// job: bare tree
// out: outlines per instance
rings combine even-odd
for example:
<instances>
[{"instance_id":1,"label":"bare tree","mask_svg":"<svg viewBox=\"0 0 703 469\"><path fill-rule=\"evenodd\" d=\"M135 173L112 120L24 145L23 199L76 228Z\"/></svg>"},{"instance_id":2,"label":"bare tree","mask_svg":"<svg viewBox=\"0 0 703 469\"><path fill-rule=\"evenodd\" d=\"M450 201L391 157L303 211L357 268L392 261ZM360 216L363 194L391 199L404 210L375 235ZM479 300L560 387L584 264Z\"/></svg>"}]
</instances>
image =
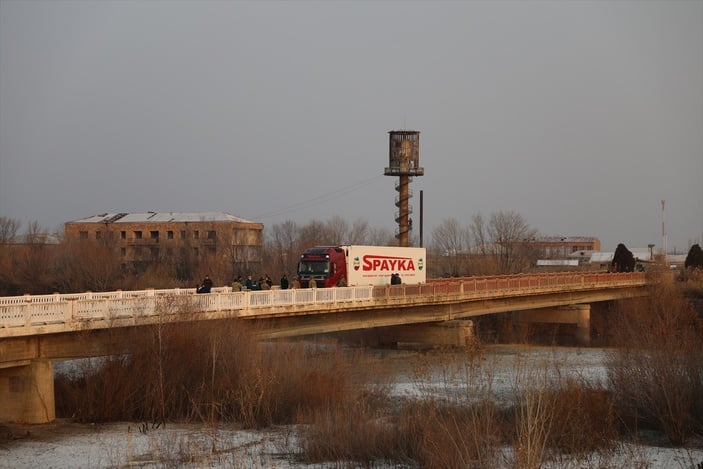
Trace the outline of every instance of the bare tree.
<instances>
[{"instance_id":1,"label":"bare tree","mask_svg":"<svg viewBox=\"0 0 703 469\"><path fill-rule=\"evenodd\" d=\"M488 255L489 253L488 245L489 245L487 224L481 212L479 212L472 216L472 222L470 228L470 233L473 244L473 250L475 253L479 253L483 255Z\"/></svg>"},{"instance_id":2,"label":"bare tree","mask_svg":"<svg viewBox=\"0 0 703 469\"><path fill-rule=\"evenodd\" d=\"M320 245L328 245L332 243L327 231L327 224L318 220L314 219L302 227L299 232L299 238L302 246L306 247Z\"/></svg>"},{"instance_id":3,"label":"bare tree","mask_svg":"<svg viewBox=\"0 0 703 469\"><path fill-rule=\"evenodd\" d=\"M348 222L338 215L325 222L327 244L338 245L347 244L347 237L349 230L349 226Z\"/></svg>"},{"instance_id":4,"label":"bare tree","mask_svg":"<svg viewBox=\"0 0 703 469\"><path fill-rule=\"evenodd\" d=\"M267 234L265 243L266 247L265 251L271 273L276 276L295 271L295 266L299 256L303 249L300 245L299 232L300 230L295 222L289 220L279 224L273 225Z\"/></svg>"},{"instance_id":5,"label":"bare tree","mask_svg":"<svg viewBox=\"0 0 703 469\"><path fill-rule=\"evenodd\" d=\"M66 241L53 260L52 267L55 285L58 289L64 292L97 291L108 291L123 287L120 283L122 273L120 263L113 250L107 243L71 241Z\"/></svg>"},{"instance_id":6,"label":"bare tree","mask_svg":"<svg viewBox=\"0 0 703 469\"><path fill-rule=\"evenodd\" d=\"M18 220L2 216L0 219L0 244L9 243L17 234L22 223Z\"/></svg>"},{"instance_id":7,"label":"bare tree","mask_svg":"<svg viewBox=\"0 0 703 469\"><path fill-rule=\"evenodd\" d=\"M366 244L368 243L367 239L369 234L369 226L368 222L362 219L358 219L353 222L351 229L348 232L347 239L346 241L350 244L355 245Z\"/></svg>"},{"instance_id":8,"label":"bare tree","mask_svg":"<svg viewBox=\"0 0 703 469\"><path fill-rule=\"evenodd\" d=\"M393 246L398 244L397 240L395 238L394 234L390 229L386 228L371 228L365 243L376 246Z\"/></svg>"},{"instance_id":9,"label":"bare tree","mask_svg":"<svg viewBox=\"0 0 703 469\"><path fill-rule=\"evenodd\" d=\"M501 211L491 215L489 223L489 232L490 236L493 241L493 245L497 251L501 273L506 274L517 273L521 271L529 265L529 260L526 255L524 242L535 238L537 231L531 228L522 215L511 211Z\"/></svg>"},{"instance_id":10,"label":"bare tree","mask_svg":"<svg viewBox=\"0 0 703 469\"><path fill-rule=\"evenodd\" d=\"M24 293L30 293L34 294L45 293L51 288L52 278L49 266L52 264L51 253L46 247L46 239L38 222L33 221L29 223L25 236L25 242L18 252L18 254L15 258L14 273L14 278L22 288Z\"/></svg>"},{"instance_id":11,"label":"bare tree","mask_svg":"<svg viewBox=\"0 0 703 469\"><path fill-rule=\"evenodd\" d=\"M511 211L500 211L492 214L487 222L480 213L473 217L470 230L474 245L473 251L482 256L487 264L483 267L490 269L489 258L495 263L495 271L486 273L506 274L519 273L531 264L532 254L525 242L536 237L537 231L530 227L522 215Z\"/></svg>"},{"instance_id":12,"label":"bare tree","mask_svg":"<svg viewBox=\"0 0 703 469\"><path fill-rule=\"evenodd\" d=\"M470 236L468 228L461 226L459 222L454 218L444 219L438 227L433 230L431 250L435 264L437 264L435 272L440 275L462 276L468 274L467 264L466 260L469 253L470 241Z\"/></svg>"},{"instance_id":13,"label":"bare tree","mask_svg":"<svg viewBox=\"0 0 703 469\"><path fill-rule=\"evenodd\" d=\"M38 221L34 220L35 221L30 221L27 227L25 238L25 242L30 245L43 244L46 240L46 230L41 227Z\"/></svg>"}]
</instances>

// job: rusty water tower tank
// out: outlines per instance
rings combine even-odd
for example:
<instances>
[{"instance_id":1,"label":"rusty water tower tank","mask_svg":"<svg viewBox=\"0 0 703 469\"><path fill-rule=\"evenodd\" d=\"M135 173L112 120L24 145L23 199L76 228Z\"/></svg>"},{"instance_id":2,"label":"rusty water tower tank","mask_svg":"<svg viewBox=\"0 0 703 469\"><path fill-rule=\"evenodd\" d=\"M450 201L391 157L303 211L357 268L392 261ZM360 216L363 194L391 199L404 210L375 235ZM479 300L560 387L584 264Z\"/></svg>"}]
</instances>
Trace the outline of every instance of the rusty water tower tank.
<instances>
[{"instance_id":1,"label":"rusty water tower tank","mask_svg":"<svg viewBox=\"0 0 703 469\"><path fill-rule=\"evenodd\" d=\"M395 204L399 209L394 220L399 224L396 236L401 247L409 246L409 233L412 228L410 216L412 209L409 204L409 200L412 196L409 186L412 176L424 176L424 169L419 164L419 131L403 130L389 131L390 136L389 143L389 166L385 168L384 175L389 176L397 176L399 179L396 185L397 196Z\"/></svg>"}]
</instances>

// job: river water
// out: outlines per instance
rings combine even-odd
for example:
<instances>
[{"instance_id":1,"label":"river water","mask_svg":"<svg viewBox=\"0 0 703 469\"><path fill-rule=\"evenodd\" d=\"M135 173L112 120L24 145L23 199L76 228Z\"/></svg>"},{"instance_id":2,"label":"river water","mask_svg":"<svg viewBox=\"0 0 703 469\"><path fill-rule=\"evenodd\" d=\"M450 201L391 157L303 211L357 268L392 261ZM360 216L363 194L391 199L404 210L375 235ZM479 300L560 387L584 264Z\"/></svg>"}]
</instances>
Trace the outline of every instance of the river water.
<instances>
[{"instance_id":1,"label":"river water","mask_svg":"<svg viewBox=\"0 0 703 469\"><path fill-rule=\"evenodd\" d=\"M284 427L257 431L244 431L225 426L207 426L200 424L183 424L154 428L143 427L136 423L123 422L100 425L82 425L60 420L52 424L25 426L0 426L0 468L57 468L186 467L271 468L312 468L335 467L339 465L305 465L295 462L290 452L295 445L294 429ZM508 402L516 389L530 383L539 385L542 380L580 379L593 384L605 384L607 377L605 363L609 350L596 348L542 347L512 345L487 346L478 353L417 352L410 350L378 350L368 351L377 363L388 369L382 374L395 377L388 385L388 392L397 397L439 396L449 399L463 399L472 395L479 397L489 392L496 400ZM690 449L677 449L654 445L622 444L619 457L609 459L609 464L604 465L596 458L589 464L566 467L581 467L684 468L688 469L703 461L703 442L694 443Z\"/></svg>"}]
</instances>

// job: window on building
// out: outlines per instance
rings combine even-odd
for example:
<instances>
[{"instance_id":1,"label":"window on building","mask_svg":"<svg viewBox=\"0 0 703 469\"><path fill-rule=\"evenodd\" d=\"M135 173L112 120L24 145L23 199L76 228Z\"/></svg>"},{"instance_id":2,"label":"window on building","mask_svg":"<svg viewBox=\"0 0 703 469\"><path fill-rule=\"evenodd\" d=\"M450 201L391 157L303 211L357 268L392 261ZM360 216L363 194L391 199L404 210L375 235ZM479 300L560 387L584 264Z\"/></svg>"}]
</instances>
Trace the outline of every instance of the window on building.
<instances>
[{"instance_id":1,"label":"window on building","mask_svg":"<svg viewBox=\"0 0 703 469\"><path fill-rule=\"evenodd\" d=\"M134 254L137 259L141 258L142 254L142 248L140 247L135 247L134 250Z\"/></svg>"},{"instance_id":2,"label":"window on building","mask_svg":"<svg viewBox=\"0 0 703 469\"><path fill-rule=\"evenodd\" d=\"M88 231L80 231L79 234L80 239L88 239Z\"/></svg>"},{"instance_id":3,"label":"window on building","mask_svg":"<svg viewBox=\"0 0 703 469\"><path fill-rule=\"evenodd\" d=\"M167 239L174 239L174 232L172 230L168 230L170 231L167 231Z\"/></svg>"},{"instance_id":4,"label":"window on building","mask_svg":"<svg viewBox=\"0 0 703 469\"><path fill-rule=\"evenodd\" d=\"M213 230L209 230L211 231L207 231L207 239L213 240L216 239L216 232Z\"/></svg>"},{"instance_id":5,"label":"window on building","mask_svg":"<svg viewBox=\"0 0 703 469\"><path fill-rule=\"evenodd\" d=\"M180 233L180 239L184 240L185 238L186 240L186 232L185 230L181 230Z\"/></svg>"},{"instance_id":6,"label":"window on building","mask_svg":"<svg viewBox=\"0 0 703 469\"><path fill-rule=\"evenodd\" d=\"M102 239L102 232L98 230L99 231L96 231L95 236L97 240Z\"/></svg>"},{"instance_id":7,"label":"window on building","mask_svg":"<svg viewBox=\"0 0 703 469\"><path fill-rule=\"evenodd\" d=\"M208 245L207 250L208 255L215 255L216 253L216 248L213 246L209 246Z\"/></svg>"},{"instance_id":8,"label":"window on building","mask_svg":"<svg viewBox=\"0 0 703 469\"><path fill-rule=\"evenodd\" d=\"M121 231L120 234L120 238L124 240L125 238L126 240L126 231Z\"/></svg>"},{"instance_id":9,"label":"window on building","mask_svg":"<svg viewBox=\"0 0 703 469\"><path fill-rule=\"evenodd\" d=\"M155 230L151 231L150 232L150 238L158 240L159 236L159 231Z\"/></svg>"},{"instance_id":10,"label":"window on building","mask_svg":"<svg viewBox=\"0 0 703 469\"><path fill-rule=\"evenodd\" d=\"M196 246L194 249L193 247L193 253L195 257L198 257L199 255L199 250Z\"/></svg>"},{"instance_id":11,"label":"window on building","mask_svg":"<svg viewBox=\"0 0 703 469\"><path fill-rule=\"evenodd\" d=\"M194 232L194 239L199 239L199 232L200 231L196 230Z\"/></svg>"},{"instance_id":12,"label":"window on building","mask_svg":"<svg viewBox=\"0 0 703 469\"><path fill-rule=\"evenodd\" d=\"M253 245L257 244L257 240L258 236L256 231L247 229L234 229L234 240L235 244L240 245Z\"/></svg>"},{"instance_id":13,"label":"window on building","mask_svg":"<svg viewBox=\"0 0 703 469\"><path fill-rule=\"evenodd\" d=\"M154 260L158 260L159 256L159 248L155 247L152 247L150 250L151 254L151 258Z\"/></svg>"},{"instance_id":14,"label":"window on building","mask_svg":"<svg viewBox=\"0 0 703 469\"><path fill-rule=\"evenodd\" d=\"M142 239L142 231L134 231L134 238L137 239Z\"/></svg>"},{"instance_id":15,"label":"window on building","mask_svg":"<svg viewBox=\"0 0 703 469\"><path fill-rule=\"evenodd\" d=\"M120 255L121 257L125 257L126 255L126 248L122 247L121 249L120 247Z\"/></svg>"}]
</instances>

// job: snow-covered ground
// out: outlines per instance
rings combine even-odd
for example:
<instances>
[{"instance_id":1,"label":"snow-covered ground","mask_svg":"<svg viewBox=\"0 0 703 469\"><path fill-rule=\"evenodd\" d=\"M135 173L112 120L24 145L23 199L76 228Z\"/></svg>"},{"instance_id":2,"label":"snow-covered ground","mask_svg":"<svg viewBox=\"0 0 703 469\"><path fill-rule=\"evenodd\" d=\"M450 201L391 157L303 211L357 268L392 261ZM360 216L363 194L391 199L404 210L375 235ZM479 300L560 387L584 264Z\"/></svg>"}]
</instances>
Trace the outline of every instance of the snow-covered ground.
<instances>
[{"instance_id":1,"label":"snow-covered ground","mask_svg":"<svg viewBox=\"0 0 703 469\"><path fill-rule=\"evenodd\" d=\"M295 448L294 430L285 427L260 431L243 431L229 426L207 426L200 424L171 424L158 428L147 428L137 423L115 423L99 425L80 425L63 420L51 424L24 426L0 426L0 468L84 468L157 467L298 468L321 468L325 465L307 465L296 462L291 448ZM465 396L469 393L491 392L499 398L507 397L515 387L535 379L557 379L579 378L594 383L605 383L604 362L608 351L601 349L502 346L488 347L486 355L466 367L466 361L447 360L445 355L435 362L425 354L420 360L415 353L383 351L381 359L400 372L389 392L400 397L426 395ZM622 443L606 454L592 454L588 460L573 461L562 460L543 467L568 468L698 469L703 462L703 441L696 441L688 448ZM510 449L505 448L506 460L510 458Z\"/></svg>"},{"instance_id":2,"label":"snow-covered ground","mask_svg":"<svg viewBox=\"0 0 703 469\"><path fill-rule=\"evenodd\" d=\"M0 468L138 468L184 467L189 468L273 468L277 469L338 467L338 464L322 465L309 465L296 462L288 450L294 439L288 429L279 429L262 432L233 430L223 427L205 427L201 425L172 425L158 429L150 429L143 434L134 424L122 423L77 426L66 422L60 422L49 425L28 427L29 436L17 435L18 439L0 443ZM703 448L689 449L623 444L610 453L591 455L588 460L572 461L561 460L543 467L547 468L568 468L697 469L703 461ZM506 448L506 458L510 454Z\"/></svg>"},{"instance_id":3,"label":"snow-covered ground","mask_svg":"<svg viewBox=\"0 0 703 469\"><path fill-rule=\"evenodd\" d=\"M13 426L15 432L20 429L28 431L29 435L18 433L13 441L0 443L0 468L68 468L177 467L278 468L295 467L289 462L291 458L285 449L288 439L285 429L262 432L242 431L224 427L207 427L201 424L177 424L155 429L149 428L145 431L137 424L124 422L96 425L78 425L60 421L52 424L22 427Z\"/></svg>"}]
</instances>

